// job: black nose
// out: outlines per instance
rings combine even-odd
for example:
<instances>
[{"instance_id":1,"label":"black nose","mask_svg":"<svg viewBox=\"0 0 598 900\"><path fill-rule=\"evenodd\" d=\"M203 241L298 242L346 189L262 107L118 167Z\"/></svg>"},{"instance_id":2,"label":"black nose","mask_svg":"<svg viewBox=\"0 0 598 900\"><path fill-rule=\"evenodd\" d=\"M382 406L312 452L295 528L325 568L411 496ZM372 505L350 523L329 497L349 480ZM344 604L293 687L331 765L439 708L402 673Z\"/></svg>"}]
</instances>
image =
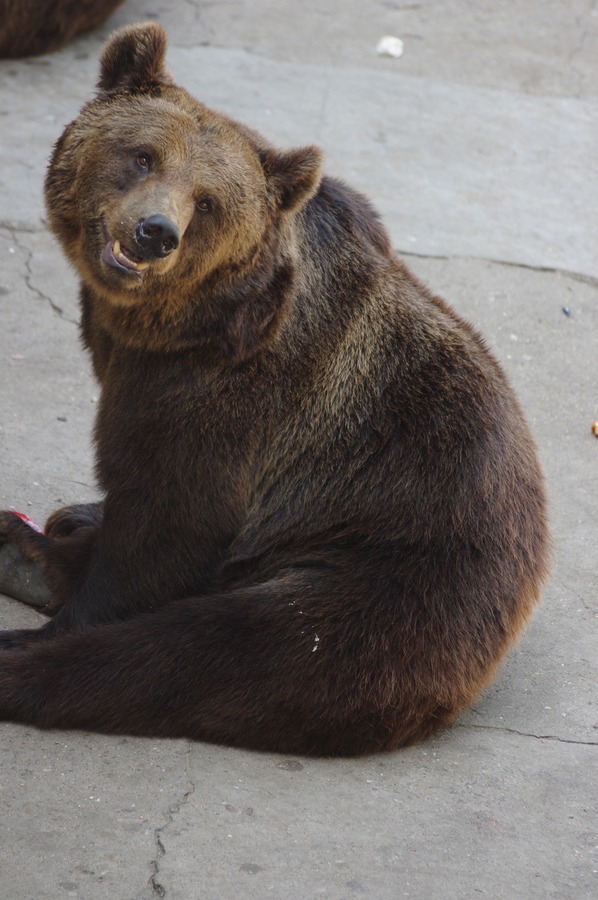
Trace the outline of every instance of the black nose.
<instances>
[{"instance_id":1,"label":"black nose","mask_svg":"<svg viewBox=\"0 0 598 900\"><path fill-rule=\"evenodd\" d=\"M139 221L136 228L136 240L140 248L153 257L165 258L179 246L180 240L179 230L175 224L162 214L155 214Z\"/></svg>"}]
</instances>

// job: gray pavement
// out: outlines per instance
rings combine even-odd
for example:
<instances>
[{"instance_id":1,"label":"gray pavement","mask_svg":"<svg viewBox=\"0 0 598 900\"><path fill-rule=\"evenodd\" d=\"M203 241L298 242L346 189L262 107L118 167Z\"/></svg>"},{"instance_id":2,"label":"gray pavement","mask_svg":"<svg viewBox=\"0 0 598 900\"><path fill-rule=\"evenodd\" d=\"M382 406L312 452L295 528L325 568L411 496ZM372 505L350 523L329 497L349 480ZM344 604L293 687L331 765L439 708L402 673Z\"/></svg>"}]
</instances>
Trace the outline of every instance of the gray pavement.
<instances>
[{"instance_id":1,"label":"gray pavement","mask_svg":"<svg viewBox=\"0 0 598 900\"><path fill-rule=\"evenodd\" d=\"M351 761L296 759L189 743L49 732L0 723L0 897L10 900L54 900L61 897L188 900L352 898L439 900L458 898L595 898L598 894L598 441L590 431L598 412L598 8L597 0L531 0L518 4L456 0L406 2L235 0L130 0L98 32L79 39L54 56L0 63L0 350L4 375L0 389L0 507L13 505L41 520L59 504L95 498L90 439L97 391L78 341L76 282L44 224L42 181L51 144L94 87L99 46L114 26L157 17L171 33L170 65L178 81L202 99L262 130L284 146L316 142L326 151L328 171L362 188L382 210L396 245L416 272L484 332L517 388L537 436L548 479L556 548L554 574L529 629L482 700L451 730L421 746L393 754ZM0 598L0 628L35 626L43 617L7 598ZM380 58L374 48L384 33L403 38L401 59Z\"/></svg>"}]
</instances>

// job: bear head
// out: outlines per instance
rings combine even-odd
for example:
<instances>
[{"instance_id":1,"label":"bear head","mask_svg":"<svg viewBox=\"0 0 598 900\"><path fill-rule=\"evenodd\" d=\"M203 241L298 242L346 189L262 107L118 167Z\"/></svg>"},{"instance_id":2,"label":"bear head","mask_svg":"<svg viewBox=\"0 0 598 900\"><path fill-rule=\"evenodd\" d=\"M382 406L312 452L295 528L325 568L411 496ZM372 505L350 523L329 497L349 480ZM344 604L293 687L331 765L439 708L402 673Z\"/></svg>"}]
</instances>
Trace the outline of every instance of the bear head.
<instances>
[{"instance_id":1,"label":"bear head","mask_svg":"<svg viewBox=\"0 0 598 900\"><path fill-rule=\"evenodd\" d=\"M258 134L195 100L187 91L175 85L165 63L167 40L165 30L154 22L122 28L109 39L101 57L98 95L82 109L78 117L68 126L54 149L46 180L46 204L50 223L85 284L108 305L126 307L147 304L187 304L215 283L251 267L272 242L272 234L288 228L288 222L317 191L321 178L322 154L316 146L279 152Z\"/></svg>"}]
</instances>

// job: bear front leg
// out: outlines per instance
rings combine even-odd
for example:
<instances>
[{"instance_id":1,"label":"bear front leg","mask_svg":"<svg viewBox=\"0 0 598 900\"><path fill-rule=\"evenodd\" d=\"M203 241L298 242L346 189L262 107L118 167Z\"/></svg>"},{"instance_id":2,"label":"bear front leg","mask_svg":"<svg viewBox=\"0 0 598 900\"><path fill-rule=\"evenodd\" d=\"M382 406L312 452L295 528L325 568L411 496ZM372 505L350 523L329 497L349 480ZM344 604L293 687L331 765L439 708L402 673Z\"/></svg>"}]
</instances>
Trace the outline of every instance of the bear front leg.
<instances>
[{"instance_id":1,"label":"bear front leg","mask_svg":"<svg viewBox=\"0 0 598 900\"><path fill-rule=\"evenodd\" d=\"M42 609L47 606L51 599L51 592L45 581L39 556L40 550L38 544L45 542L37 537L38 532L15 514L8 511L0 514L0 592L12 597L28 605Z\"/></svg>"},{"instance_id":2,"label":"bear front leg","mask_svg":"<svg viewBox=\"0 0 598 900\"><path fill-rule=\"evenodd\" d=\"M84 629L107 622L128 620L166 605L183 596L203 593L209 586L238 526L239 514L223 515L226 530L220 528L214 516L196 517L182 513L176 504L166 505L158 501L155 505L152 496L140 492L134 495L107 496L93 549L82 577L56 616L44 627L49 634ZM59 542L77 539L89 529L83 526ZM51 530L60 526L62 513L49 523Z\"/></svg>"},{"instance_id":3,"label":"bear front leg","mask_svg":"<svg viewBox=\"0 0 598 900\"><path fill-rule=\"evenodd\" d=\"M30 605L45 607L51 599L51 592L43 576L42 561L49 542L46 536L27 523L18 515L11 511L1 511L0 516L0 591ZM27 644L30 635L37 632L26 630L20 630L0 633L0 650L18 648Z\"/></svg>"},{"instance_id":4,"label":"bear front leg","mask_svg":"<svg viewBox=\"0 0 598 900\"><path fill-rule=\"evenodd\" d=\"M102 519L102 503L63 507L49 516L44 533L27 522L18 514L11 511L0 512L0 544L9 544L17 547L25 563L36 564L42 573L49 590L47 601L47 611L50 615L63 606L73 592L83 581L93 545L98 534ZM29 602L26 596L16 598Z\"/></svg>"},{"instance_id":5,"label":"bear front leg","mask_svg":"<svg viewBox=\"0 0 598 900\"><path fill-rule=\"evenodd\" d=\"M101 519L101 508L99 504L61 509L48 519L49 533L38 532L17 514L11 511L0 512L0 591L21 601L41 609L46 614L53 615L61 608L84 579ZM33 631L25 630L1 633L0 646L10 648L21 646L35 636L43 637L45 628Z\"/></svg>"}]
</instances>

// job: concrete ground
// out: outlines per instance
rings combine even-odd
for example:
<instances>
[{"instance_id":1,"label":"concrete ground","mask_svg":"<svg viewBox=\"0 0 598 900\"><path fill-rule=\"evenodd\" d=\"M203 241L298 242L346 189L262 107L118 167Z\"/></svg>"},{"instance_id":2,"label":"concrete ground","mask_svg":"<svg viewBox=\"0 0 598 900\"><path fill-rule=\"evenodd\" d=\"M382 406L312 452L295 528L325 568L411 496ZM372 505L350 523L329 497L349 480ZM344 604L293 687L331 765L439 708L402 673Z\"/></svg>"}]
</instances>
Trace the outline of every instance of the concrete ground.
<instances>
[{"instance_id":1,"label":"concrete ground","mask_svg":"<svg viewBox=\"0 0 598 900\"><path fill-rule=\"evenodd\" d=\"M41 520L59 504L95 498L90 439L97 390L78 342L76 282L44 225L41 182L52 143L94 88L98 50L110 29L154 17L170 30L170 65L179 81L206 102L243 119L283 145L317 142L327 153L328 169L366 191L382 210L396 245L417 273L483 330L518 390L539 442L549 486L556 551L554 574L529 630L482 700L452 730L420 747L356 761L296 759L190 743L41 731L0 723L0 895L7 900L56 900L61 897L188 900L350 898L446 900L477 897L576 900L598 897L598 635L598 440L590 430L598 415L598 3L594 0L531 0L518 4L429 0L413 3L384 0L220 0L128 0L103 28L50 57L0 63L0 347L3 375L0 391L0 507L13 505ZM35 626L42 617L8 598L0 599L0 628ZM384 33L402 37L405 51L399 60L377 56L374 48Z\"/></svg>"}]
</instances>

